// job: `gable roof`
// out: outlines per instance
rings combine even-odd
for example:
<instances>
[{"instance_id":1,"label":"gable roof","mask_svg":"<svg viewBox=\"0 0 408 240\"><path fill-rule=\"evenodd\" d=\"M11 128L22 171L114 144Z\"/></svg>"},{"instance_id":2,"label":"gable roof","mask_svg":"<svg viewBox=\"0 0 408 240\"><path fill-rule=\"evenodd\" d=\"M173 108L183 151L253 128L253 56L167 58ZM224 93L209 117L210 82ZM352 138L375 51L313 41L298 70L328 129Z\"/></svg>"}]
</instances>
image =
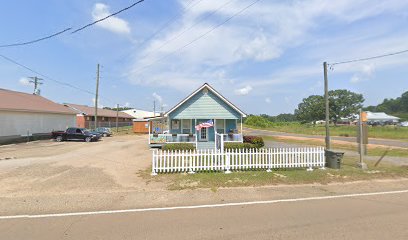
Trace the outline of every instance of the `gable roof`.
<instances>
[{"instance_id":1,"label":"gable roof","mask_svg":"<svg viewBox=\"0 0 408 240\"><path fill-rule=\"evenodd\" d=\"M242 117L246 117L246 114L228 100L213 88L207 83L205 83L200 87L184 99L175 106L168 111L166 112L164 116L167 116L172 112L178 108L187 101L202 90L202 89L206 88L216 95L218 97L228 105L242 115Z\"/></svg>"},{"instance_id":2,"label":"gable roof","mask_svg":"<svg viewBox=\"0 0 408 240\"><path fill-rule=\"evenodd\" d=\"M94 116L95 114L95 108L84 105L82 105L66 103L65 106L67 106L75 111L79 114L83 114L87 116ZM115 117L117 116L117 112L113 110L98 108L98 116L101 117ZM128 114L119 111L118 113L118 117L123 118L134 118L134 117Z\"/></svg>"},{"instance_id":3,"label":"gable roof","mask_svg":"<svg viewBox=\"0 0 408 240\"><path fill-rule=\"evenodd\" d=\"M70 114L75 115L76 113L70 109L61 104L56 103L41 96L37 95L20 92L4 89L0 89L0 110L29 112L46 113Z\"/></svg>"}]
</instances>

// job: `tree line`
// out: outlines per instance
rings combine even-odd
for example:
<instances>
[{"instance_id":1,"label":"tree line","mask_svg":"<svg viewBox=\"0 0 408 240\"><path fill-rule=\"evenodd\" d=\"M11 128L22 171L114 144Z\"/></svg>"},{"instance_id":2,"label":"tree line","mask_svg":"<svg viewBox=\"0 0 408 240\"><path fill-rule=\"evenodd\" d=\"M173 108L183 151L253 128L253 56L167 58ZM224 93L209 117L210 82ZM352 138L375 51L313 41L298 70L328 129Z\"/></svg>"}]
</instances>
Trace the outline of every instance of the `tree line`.
<instances>
[{"instance_id":1,"label":"tree line","mask_svg":"<svg viewBox=\"0 0 408 240\"><path fill-rule=\"evenodd\" d=\"M402 97L398 97L394 99L389 99L387 98L383 100L383 102L375 106L369 106L365 108L365 110L375 112L385 112L389 114L396 113L408 113L408 91L407 91L400 96Z\"/></svg>"},{"instance_id":2,"label":"tree line","mask_svg":"<svg viewBox=\"0 0 408 240\"><path fill-rule=\"evenodd\" d=\"M363 108L364 98L362 94L357 93L344 89L336 89L328 92L329 100L330 120L334 123L339 122L341 118L349 118L358 113L360 108L366 111L379 112L384 112L389 114L401 113L396 116L403 116L405 112L408 116L408 91L404 93L399 97L395 99L384 99L384 101L376 106L370 106ZM269 121L273 123L282 122L304 122L302 123L313 122L325 119L325 101L323 95L312 95L303 99L301 103L299 103L293 114L290 113L280 114L276 116L270 116L266 114L262 114L257 118L248 118L249 121L257 125L267 125Z\"/></svg>"}]
</instances>

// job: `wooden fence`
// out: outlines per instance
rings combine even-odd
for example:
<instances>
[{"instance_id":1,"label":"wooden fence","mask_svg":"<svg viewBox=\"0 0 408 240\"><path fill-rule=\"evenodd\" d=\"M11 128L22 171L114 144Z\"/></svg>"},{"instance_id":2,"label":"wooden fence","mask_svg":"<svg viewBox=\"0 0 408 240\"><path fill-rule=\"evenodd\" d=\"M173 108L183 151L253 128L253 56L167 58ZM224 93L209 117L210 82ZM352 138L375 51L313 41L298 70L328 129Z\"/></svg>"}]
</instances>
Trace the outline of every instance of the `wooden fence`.
<instances>
[{"instance_id":1,"label":"wooden fence","mask_svg":"<svg viewBox=\"0 0 408 240\"><path fill-rule=\"evenodd\" d=\"M229 174L233 170L244 170L267 169L268 172L274 169L301 168L306 168L313 171L313 168L324 168L325 164L324 147L305 147L303 148L285 148L245 149L231 150L227 149L223 151L219 150L205 150L183 151L173 151L159 150L153 151L152 162L152 175L159 173L186 172L191 173L207 171L224 171Z\"/></svg>"}]
</instances>

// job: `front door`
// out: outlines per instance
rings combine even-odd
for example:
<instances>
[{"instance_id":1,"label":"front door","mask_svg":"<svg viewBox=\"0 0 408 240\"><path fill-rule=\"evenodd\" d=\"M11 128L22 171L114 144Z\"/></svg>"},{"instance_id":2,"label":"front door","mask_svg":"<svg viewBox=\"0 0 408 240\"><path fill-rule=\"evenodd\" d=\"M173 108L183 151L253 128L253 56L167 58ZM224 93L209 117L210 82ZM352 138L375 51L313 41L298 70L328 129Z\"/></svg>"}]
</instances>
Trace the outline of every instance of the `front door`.
<instances>
[{"instance_id":1,"label":"front door","mask_svg":"<svg viewBox=\"0 0 408 240\"><path fill-rule=\"evenodd\" d=\"M200 136L199 140L202 141L208 141L208 129L206 128L201 128L199 136Z\"/></svg>"}]
</instances>

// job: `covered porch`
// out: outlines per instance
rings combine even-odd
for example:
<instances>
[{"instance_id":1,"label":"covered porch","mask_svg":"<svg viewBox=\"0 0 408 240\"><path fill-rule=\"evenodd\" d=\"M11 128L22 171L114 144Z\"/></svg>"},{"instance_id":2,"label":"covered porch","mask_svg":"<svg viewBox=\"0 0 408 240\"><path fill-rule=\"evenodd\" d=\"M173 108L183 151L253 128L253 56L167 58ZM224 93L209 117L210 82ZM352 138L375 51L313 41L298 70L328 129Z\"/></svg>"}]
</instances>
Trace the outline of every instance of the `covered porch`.
<instances>
[{"instance_id":1,"label":"covered porch","mask_svg":"<svg viewBox=\"0 0 408 240\"><path fill-rule=\"evenodd\" d=\"M149 131L149 144L152 146L161 146L167 143L190 143L195 145L197 149L214 149L220 146L220 141L225 142L243 142L242 125L242 118L238 119L206 119L176 118L172 119L163 117L165 118L160 118L150 119L149 124L150 124ZM205 123L206 127L202 127L198 130L195 128L200 124Z\"/></svg>"}]
</instances>

